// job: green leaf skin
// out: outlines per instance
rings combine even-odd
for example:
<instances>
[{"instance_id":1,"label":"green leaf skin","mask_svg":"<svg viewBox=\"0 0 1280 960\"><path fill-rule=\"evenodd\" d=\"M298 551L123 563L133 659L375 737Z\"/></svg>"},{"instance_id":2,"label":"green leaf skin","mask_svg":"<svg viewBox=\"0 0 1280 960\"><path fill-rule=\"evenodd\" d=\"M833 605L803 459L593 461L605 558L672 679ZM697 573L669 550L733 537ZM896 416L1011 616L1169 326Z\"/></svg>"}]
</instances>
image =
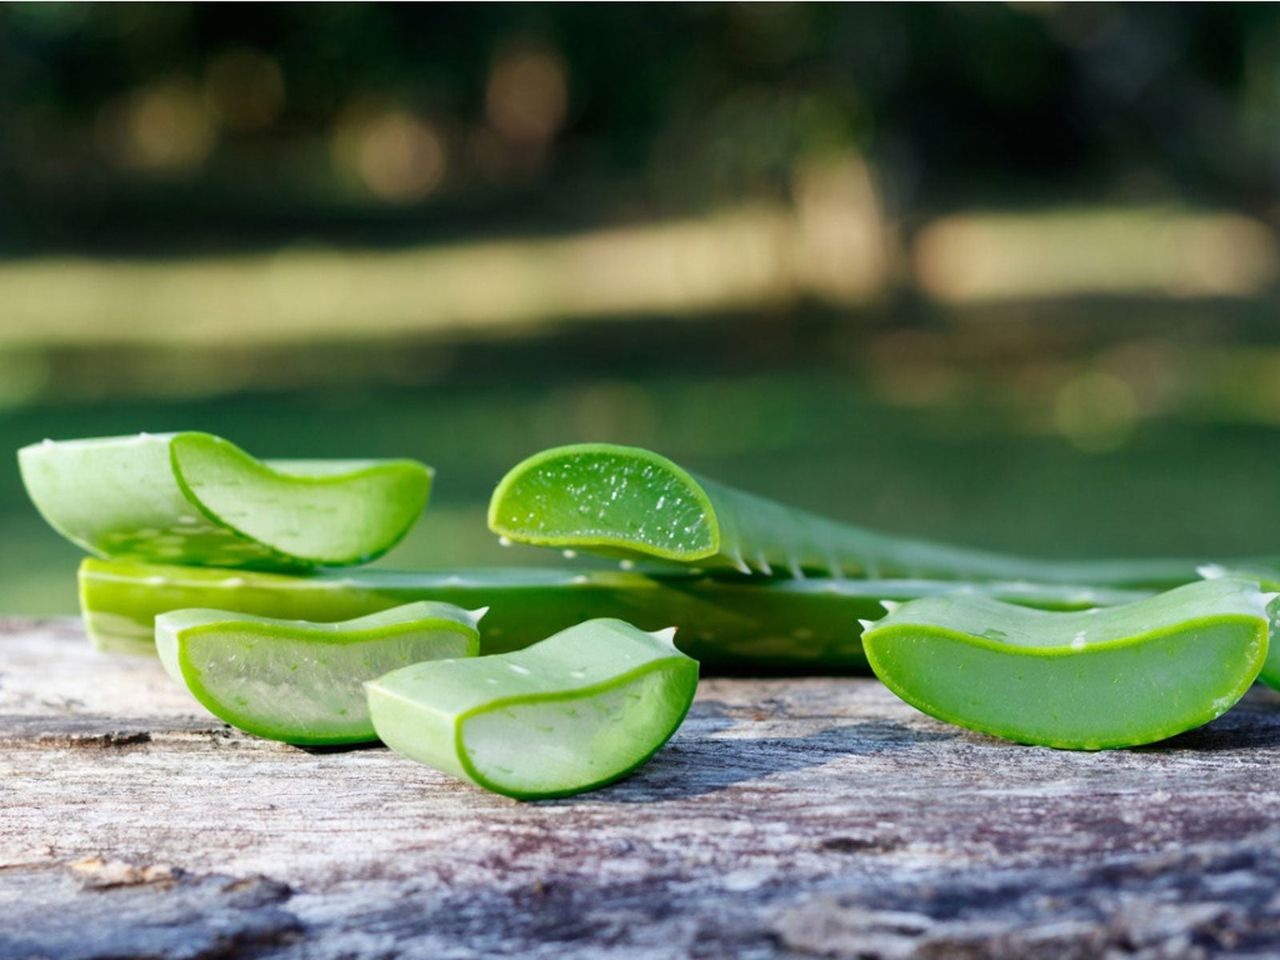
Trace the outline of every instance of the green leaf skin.
<instances>
[{"instance_id":1,"label":"green leaf skin","mask_svg":"<svg viewBox=\"0 0 1280 960\"><path fill-rule=\"evenodd\" d=\"M339 623L315 623L258 617L212 609L179 610L156 617L156 646L166 671L215 716L245 731L261 737L301 745L327 745L365 742L377 739L368 711L363 683L400 667L437 658L476 657L479 647L477 625L484 610L468 612L448 604L417 602Z\"/></svg>"},{"instance_id":2,"label":"green leaf skin","mask_svg":"<svg viewBox=\"0 0 1280 960\"><path fill-rule=\"evenodd\" d=\"M1193 583L1147 599L1109 609L1072 613L1034 611L971 595L930 598L905 604L862 634L865 650L875 674L904 701L941 720L1015 741L1060 748L1091 750L1151 743L1207 723L1233 706L1257 677L1268 652L1267 604L1274 598L1249 581L1226 579Z\"/></svg>"},{"instance_id":3,"label":"green leaf skin","mask_svg":"<svg viewBox=\"0 0 1280 960\"><path fill-rule=\"evenodd\" d=\"M607 556L657 559L712 568L730 568L742 573L774 573L1010 581L1162 588L1196 580L1198 561L1173 559L1078 561L1064 562L1030 559L887 535L827 519L697 477L666 458L642 449L606 444L581 444L550 449L532 456L509 471L496 488L489 507L490 530L511 541L557 548L588 549Z\"/></svg>"},{"instance_id":4,"label":"green leaf skin","mask_svg":"<svg viewBox=\"0 0 1280 960\"><path fill-rule=\"evenodd\" d=\"M1202 566L1199 571L1203 578L1213 580L1225 578L1243 579L1258 582L1264 591L1273 591L1280 590L1280 568L1255 563L1247 568L1227 569L1219 565L1213 564ZM1258 680L1276 690L1280 690L1280 643L1269 645L1267 657L1260 672ZM1280 599L1272 602L1268 607L1272 636L1280 635Z\"/></svg>"},{"instance_id":5,"label":"green leaf skin","mask_svg":"<svg viewBox=\"0 0 1280 960\"><path fill-rule=\"evenodd\" d=\"M525 800L570 796L606 785L635 770L661 748L680 726L693 700L698 680L698 663L674 648L674 628L650 634L617 619L595 619L569 628L520 652L466 660L441 660L404 667L367 684L370 714L380 739L396 752L499 794Z\"/></svg>"},{"instance_id":6,"label":"green leaf skin","mask_svg":"<svg viewBox=\"0 0 1280 960\"><path fill-rule=\"evenodd\" d=\"M525 647L581 621L604 616L625 619L648 630L678 624L682 649L719 673L860 673L868 669L859 641L858 619L882 616L881 600L905 600L957 590L954 582L908 581L722 579L685 573L657 577L640 571L584 571L540 568L408 573L379 570L321 571L298 576L89 559L82 562L79 577L81 608L92 644L102 651L154 655L153 623L156 615L182 608L214 608L271 617L327 622L348 619L416 600L447 602L468 609L489 606L482 637L482 652L491 655ZM1052 609L1077 609L1124 602L1146 595L1138 592L993 583L971 588L1014 602Z\"/></svg>"},{"instance_id":7,"label":"green leaf skin","mask_svg":"<svg viewBox=\"0 0 1280 960\"><path fill-rule=\"evenodd\" d=\"M259 461L226 440L202 432L42 442L22 448L17 455L25 487L40 513L61 534L94 555L156 562L253 569L295 569L319 565L340 566L364 563L385 553L406 534L427 506L432 470L414 461Z\"/></svg>"}]
</instances>

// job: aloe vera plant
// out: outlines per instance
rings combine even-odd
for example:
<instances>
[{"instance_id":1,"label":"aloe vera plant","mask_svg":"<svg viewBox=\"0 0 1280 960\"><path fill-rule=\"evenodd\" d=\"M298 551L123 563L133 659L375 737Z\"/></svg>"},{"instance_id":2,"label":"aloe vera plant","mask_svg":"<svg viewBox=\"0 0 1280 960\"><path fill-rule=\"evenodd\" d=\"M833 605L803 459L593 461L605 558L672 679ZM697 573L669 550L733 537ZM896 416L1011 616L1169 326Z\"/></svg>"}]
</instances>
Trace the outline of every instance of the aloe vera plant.
<instances>
[{"instance_id":1,"label":"aloe vera plant","mask_svg":"<svg viewBox=\"0 0 1280 960\"><path fill-rule=\"evenodd\" d=\"M643 449L607 444L579 444L543 451L516 465L498 484L489 507L489 524L492 531L511 541L558 548L585 549L626 560L649 558L710 568L725 567L744 573L881 577L921 577L964 580L996 580L1161 588L1195 580L1198 561L1160 558L1132 560L1059 561L1025 558L888 535L830 520L695 476L666 458Z\"/></svg>"},{"instance_id":2,"label":"aloe vera plant","mask_svg":"<svg viewBox=\"0 0 1280 960\"><path fill-rule=\"evenodd\" d=\"M259 461L228 441L205 433L186 432L37 443L19 450L19 464L28 493L45 519L68 539L95 555L171 563L244 568L278 569L363 563L383 554L404 536L425 509L432 478L430 469L414 461Z\"/></svg>"},{"instance_id":3,"label":"aloe vera plant","mask_svg":"<svg viewBox=\"0 0 1280 960\"><path fill-rule=\"evenodd\" d=\"M448 604L417 602L339 623L316 623L260 617L209 609L178 610L156 618L156 646L167 672L218 718L257 736L303 745L347 744L377 739L369 716L363 683L397 668L431 659L475 656L478 652L478 623L485 611L466 611Z\"/></svg>"},{"instance_id":4,"label":"aloe vera plant","mask_svg":"<svg viewBox=\"0 0 1280 960\"><path fill-rule=\"evenodd\" d=\"M520 652L469 659L440 660L404 667L367 684L370 713L379 738L396 752L492 791L519 799L538 799L572 795L603 786L630 773L657 752L680 726L693 700L698 680L698 663L674 647L675 628L649 633L617 619L594 619L565 630Z\"/></svg>"},{"instance_id":5,"label":"aloe vera plant","mask_svg":"<svg viewBox=\"0 0 1280 960\"><path fill-rule=\"evenodd\" d=\"M323 621L345 620L416 600L447 602L466 608L490 607L482 637L483 653L500 653L525 647L585 619L614 616L653 630L672 623L681 626L681 648L717 671L744 671L849 673L867 669L859 641L858 619L882 616L882 600L905 600L957 590L951 581L775 580L699 576L684 572L659 576L640 571L583 571L540 568L408 573L381 570L319 571L301 575L207 569L88 558L81 563L79 578L81 607L92 644L104 651L155 655L153 624L157 615L184 608L213 608L270 617ZM1078 609L1124 602L1146 594L1130 591L1012 584L967 587L1014 602L1049 609Z\"/></svg>"},{"instance_id":6,"label":"aloe vera plant","mask_svg":"<svg viewBox=\"0 0 1280 960\"><path fill-rule=\"evenodd\" d=\"M956 595L923 599L905 604L863 632L864 647L875 674L899 697L921 710L947 722L1020 742L1072 749L1095 749L1151 743L1206 723L1228 710L1254 682L1268 654L1268 604L1276 595L1262 592L1255 582L1226 578L1189 584L1163 594L1112 608L1073 613L1033 611L981 597Z\"/></svg>"}]
</instances>

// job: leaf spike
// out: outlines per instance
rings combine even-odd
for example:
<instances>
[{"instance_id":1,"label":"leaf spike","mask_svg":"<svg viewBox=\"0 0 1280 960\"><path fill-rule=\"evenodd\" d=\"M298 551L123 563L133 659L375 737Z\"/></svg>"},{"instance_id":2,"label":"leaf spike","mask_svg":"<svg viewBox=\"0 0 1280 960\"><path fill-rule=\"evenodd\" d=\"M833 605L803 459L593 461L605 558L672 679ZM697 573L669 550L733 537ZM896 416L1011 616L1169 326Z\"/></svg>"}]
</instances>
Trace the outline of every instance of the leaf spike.
<instances>
[{"instance_id":1,"label":"leaf spike","mask_svg":"<svg viewBox=\"0 0 1280 960\"><path fill-rule=\"evenodd\" d=\"M661 642L674 646L674 641L677 631L677 627L673 626L650 632L650 636Z\"/></svg>"}]
</instances>

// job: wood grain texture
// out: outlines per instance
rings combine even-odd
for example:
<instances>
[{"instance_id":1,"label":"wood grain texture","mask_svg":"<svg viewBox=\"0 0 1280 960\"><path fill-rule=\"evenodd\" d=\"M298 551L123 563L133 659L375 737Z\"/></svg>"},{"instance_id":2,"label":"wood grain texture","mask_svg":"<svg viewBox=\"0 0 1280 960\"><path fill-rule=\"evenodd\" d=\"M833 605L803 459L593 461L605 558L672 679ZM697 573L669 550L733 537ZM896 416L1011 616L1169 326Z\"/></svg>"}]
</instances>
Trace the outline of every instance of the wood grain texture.
<instances>
[{"instance_id":1,"label":"wood grain texture","mask_svg":"<svg viewBox=\"0 0 1280 960\"><path fill-rule=\"evenodd\" d=\"M94 654L74 621L10 622L0 631L0 957L97 958L131 956L317 958L619 958L740 957L1005 958L1277 956L1280 951L1280 696L1260 688L1215 724L1156 747L1090 754L1018 746L952 728L921 716L870 679L707 680L685 726L651 764L621 784L575 799L527 805L489 795L377 748L307 751L240 735L209 716L152 661Z\"/></svg>"}]
</instances>

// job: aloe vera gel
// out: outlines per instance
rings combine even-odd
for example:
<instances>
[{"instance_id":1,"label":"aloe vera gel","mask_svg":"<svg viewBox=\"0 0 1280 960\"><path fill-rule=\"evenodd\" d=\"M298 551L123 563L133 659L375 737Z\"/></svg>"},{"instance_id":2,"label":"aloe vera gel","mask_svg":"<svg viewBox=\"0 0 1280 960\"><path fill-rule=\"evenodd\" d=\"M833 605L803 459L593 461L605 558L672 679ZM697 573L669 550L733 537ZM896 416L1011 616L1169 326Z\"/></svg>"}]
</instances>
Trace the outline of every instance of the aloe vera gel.
<instances>
[{"instance_id":1,"label":"aloe vera gel","mask_svg":"<svg viewBox=\"0 0 1280 960\"><path fill-rule=\"evenodd\" d=\"M205 433L187 432L37 443L19 450L19 465L28 494L49 524L77 545L98 556L201 566L279 569L364 563L386 552L414 525L426 505L432 478L430 469L412 460L368 461L259 461L228 441Z\"/></svg>"},{"instance_id":2,"label":"aloe vera gel","mask_svg":"<svg viewBox=\"0 0 1280 960\"><path fill-rule=\"evenodd\" d=\"M368 683L370 713L379 737L392 749L436 769L498 793L520 799L539 799L572 795L613 782L638 767L662 747L680 725L691 704L697 686L698 664L673 646L674 629L648 633L619 620L597 619L575 626L525 650L498 656L433 661L406 667Z\"/></svg>"},{"instance_id":3,"label":"aloe vera gel","mask_svg":"<svg viewBox=\"0 0 1280 960\"><path fill-rule=\"evenodd\" d=\"M1268 603L1273 597L1250 581L1224 579L1195 583L1127 605L1078 613L1032 611L980 597L955 595L908 602L865 630L863 643L875 674L904 701L942 720L1023 743L1075 749L1133 746L1161 740L1211 721L1236 703L1257 677L1267 656L1269 636Z\"/></svg>"},{"instance_id":4,"label":"aloe vera gel","mask_svg":"<svg viewBox=\"0 0 1280 960\"><path fill-rule=\"evenodd\" d=\"M478 651L478 625L484 610L468 611L447 604L416 602L345 622L325 623L272 619L198 608L162 614L156 621L156 645L166 670L215 716L245 731L266 738L307 745L356 743L376 739L367 708L362 683L405 665L433 659L475 656Z\"/></svg>"}]
</instances>

